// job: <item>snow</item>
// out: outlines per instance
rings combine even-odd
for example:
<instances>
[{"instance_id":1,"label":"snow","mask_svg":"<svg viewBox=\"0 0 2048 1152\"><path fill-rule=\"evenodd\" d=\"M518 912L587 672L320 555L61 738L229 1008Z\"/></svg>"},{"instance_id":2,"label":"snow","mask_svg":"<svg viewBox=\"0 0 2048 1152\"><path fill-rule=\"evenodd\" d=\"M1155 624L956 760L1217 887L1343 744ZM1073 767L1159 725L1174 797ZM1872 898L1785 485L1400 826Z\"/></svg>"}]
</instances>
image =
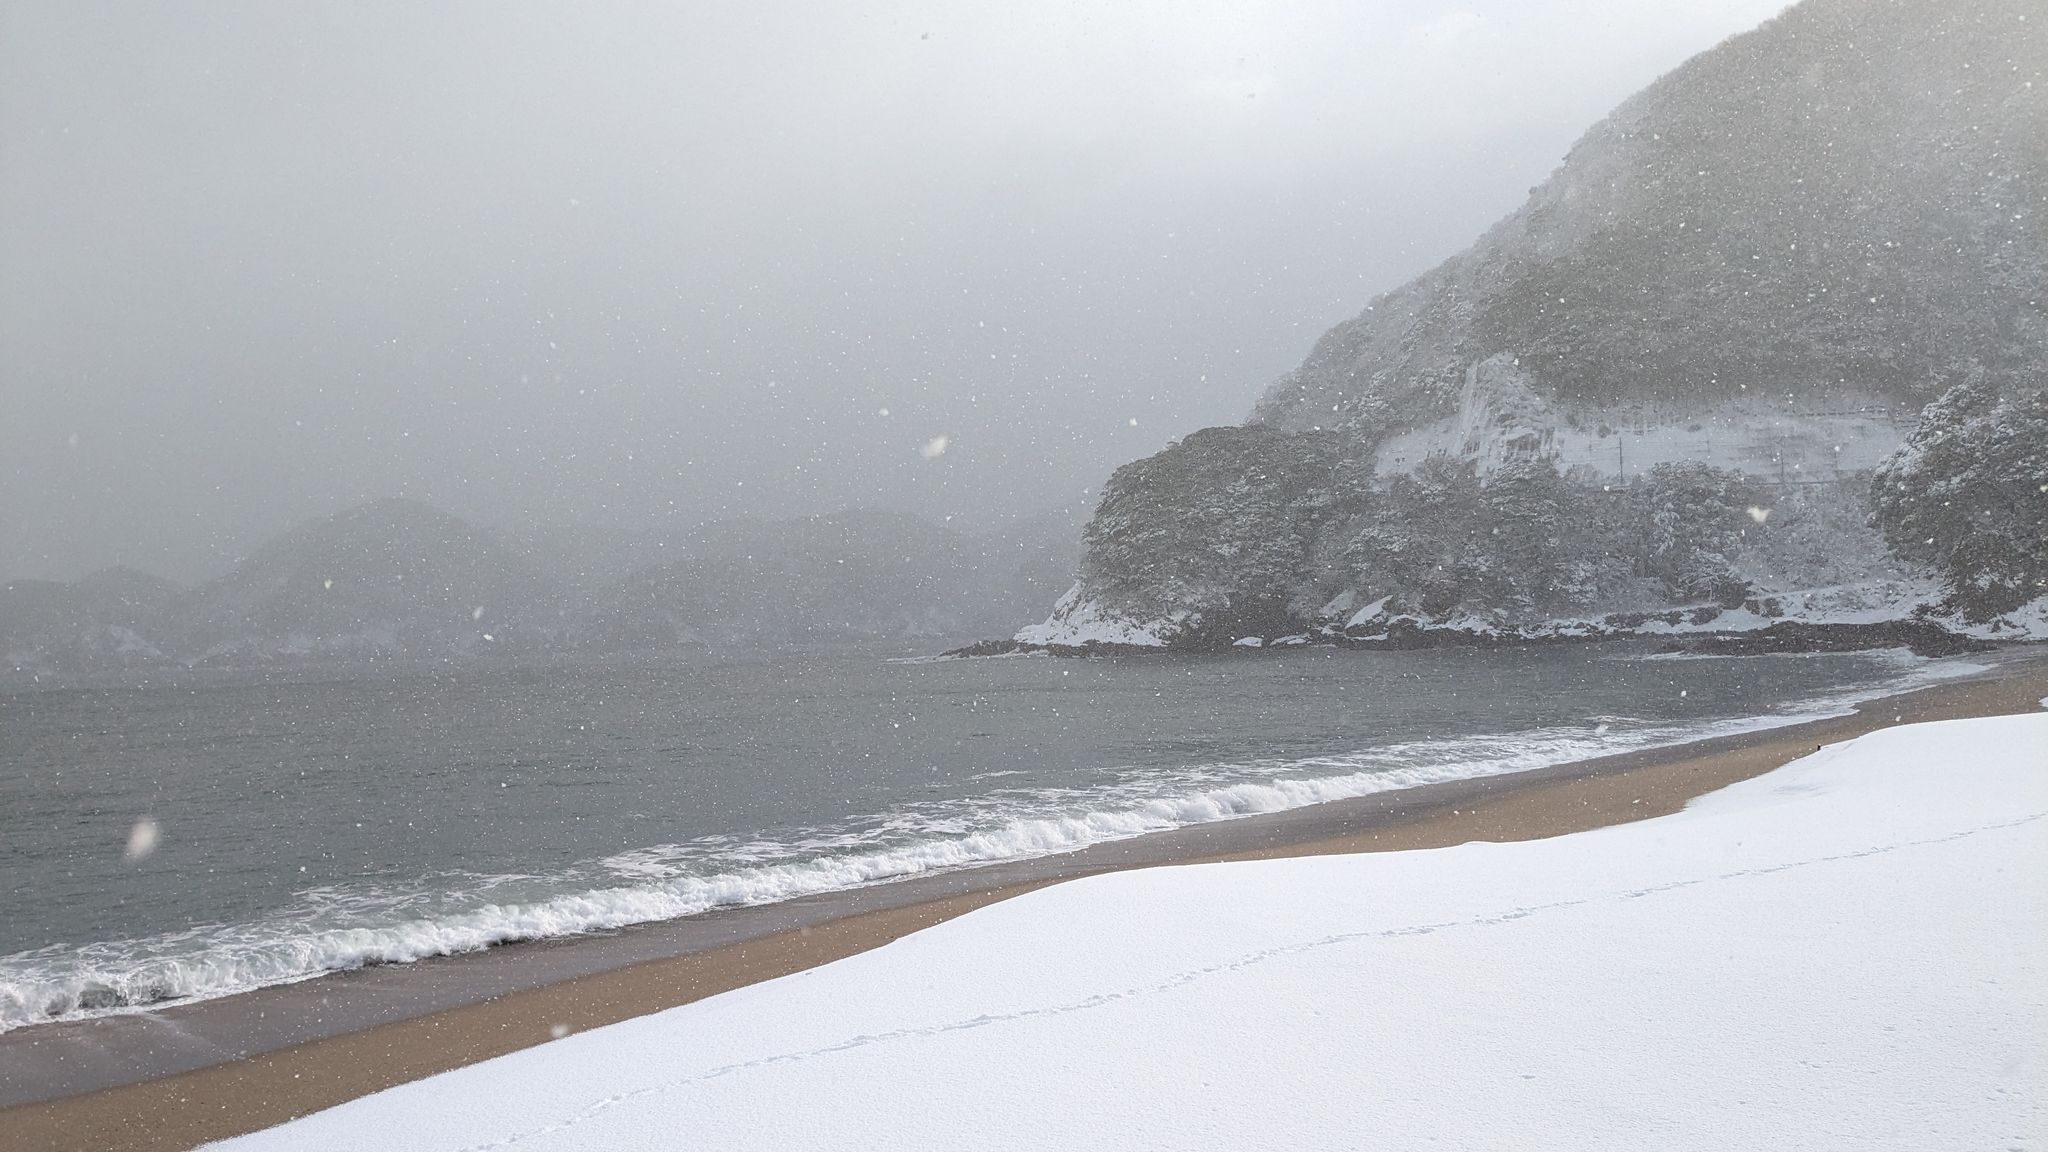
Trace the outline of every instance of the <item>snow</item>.
<instances>
[{"instance_id":1,"label":"snow","mask_svg":"<svg viewBox=\"0 0 2048 1152\"><path fill-rule=\"evenodd\" d=\"M1068 883L989 907L859 956L400 1087L228 1144L239 1150L332 1148L527 1149L950 1147L1002 1148L1491 1147L1570 1149L2042 1148L2048 1077L2048 714L1896 727L1829 748L1654 820L1538 842L1124 872Z\"/></svg>"},{"instance_id":2,"label":"snow","mask_svg":"<svg viewBox=\"0 0 2048 1152\"><path fill-rule=\"evenodd\" d=\"M1050 618L1045 623L1025 627L1015 634L1014 640L1028 644L1078 646L1100 643L1162 648L1193 615L1185 610L1177 611L1162 619L1147 621L1134 620L1116 613L1086 595L1082 586L1076 583L1056 604Z\"/></svg>"},{"instance_id":3,"label":"snow","mask_svg":"<svg viewBox=\"0 0 2048 1152\"><path fill-rule=\"evenodd\" d=\"M1346 627L1361 627L1385 614L1391 596L1383 596L1357 610L1347 622Z\"/></svg>"},{"instance_id":4,"label":"snow","mask_svg":"<svg viewBox=\"0 0 2048 1152\"><path fill-rule=\"evenodd\" d=\"M2039 641L2048 640L2048 596L2042 596L2004 615L1985 622L1968 622L1957 619L1943 620L1944 626L1982 639Z\"/></svg>"},{"instance_id":5,"label":"snow","mask_svg":"<svg viewBox=\"0 0 2048 1152\"><path fill-rule=\"evenodd\" d=\"M1744 395L1706 406L1625 404L1609 408L1563 406L1544 398L1535 378L1506 353L1468 365L1457 413L1389 437L1374 450L1376 473L1408 472L1435 455L1474 461L1483 476L1515 461L1545 457L1562 472L1578 469L1605 478L1641 477L1658 464L1697 462L1767 480L1833 480L1875 469L1898 449L1918 410L1902 410L1877 393L1833 388L1819 407L1778 396Z\"/></svg>"},{"instance_id":6,"label":"snow","mask_svg":"<svg viewBox=\"0 0 2048 1152\"><path fill-rule=\"evenodd\" d=\"M1671 635L1729 633L1759 631L1778 621L1757 614L1745 608L1721 611L1705 621L1696 621L1688 617L1674 623L1658 618L1649 619L1629 629L1631 633L1642 635Z\"/></svg>"},{"instance_id":7,"label":"snow","mask_svg":"<svg viewBox=\"0 0 2048 1152\"><path fill-rule=\"evenodd\" d=\"M1926 621L1959 635L1988 640L2048 641L2048 597L2043 597L2002 616L1976 623L1940 609L1941 587L1933 582L1871 581L1758 595L1752 604L1766 609L1761 613L1751 606L1726 610L1706 603L1657 610L1649 614L1617 614L1597 619L1557 617L1505 629L1484 618L1459 610L1437 620L1414 615L1355 617L1348 628L1379 625L1379 634L1353 637L1364 639L1384 638L1395 623L1402 622L1439 631L1462 631L1478 635L1512 634L1527 639L1561 636L1631 635L1635 636L1726 635L1762 631L1778 624L1857 625Z\"/></svg>"},{"instance_id":8,"label":"snow","mask_svg":"<svg viewBox=\"0 0 2048 1152\"><path fill-rule=\"evenodd\" d=\"M1346 589L1330 599L1317 612L1315 618L1321 620L1335 619L1349 614L1357 601L1357 589Z\"/></svg>"},{"instance_id":9,"label":"snow","mask_svg":"<svg viewBox=\"0 0 2048 1152\"><path fill-rule=\"evenodd\" d=\"M2007 640L2048 640L2048 596L2041 597L2008 613L1985 621L1970 621L1940 608L1944 590L1936 581L1873 581L1770 594L1760 598L1785 618L1811 623L1842 624L1868 624L1927 619L1953 632L1982 639ZM1731 614L1713 622L1708 631L1737 631ZM1762 625L1774 624L1780 617L1763 618Z\"/></svg>"},{"instance_id":10,"label":"snow","mask_svg":"<svg viewBox=\"0 0 2048 1152\"><path fill-rule=\"evenodd\" d=\"M1655 636L1732 634L1761 631L1781 623L1856 625L1928 621L1963 636L2002 641L2048 641L2048 596L1994 619L1973 623L1940 608L1944 589L1932 579L1873 579L1804 588L1758 592L1748 606L1725 610L1709 603L1662 608L1646 613L1617 613L1597 618L1557 617L1514 625L1502 613L1491 616L1460 608L1436 618L1391 610L1393 596L1383 596L1352 611L1340 629L1335 622L1358 594L1349 589L1332 599L1319 616L1324 636L1342 632L1356 640L1386 639L1397 625L1484 638L1515 636L1523 639L1618 635ZM1022 629L1014 638L1025 644L1082 647L1093 643L1166 648L1184 636L1200 614L1186 608L1157 619L1134 619L1105 606L1077 583L1061 598L1047 622ZM1240 637L1232 643L1250 648L1254 638L1263 646L1292 645L1296 637ZM1309 643L1314 636L1303 632L1298 642Z\"/></svg>"}]
</instances>

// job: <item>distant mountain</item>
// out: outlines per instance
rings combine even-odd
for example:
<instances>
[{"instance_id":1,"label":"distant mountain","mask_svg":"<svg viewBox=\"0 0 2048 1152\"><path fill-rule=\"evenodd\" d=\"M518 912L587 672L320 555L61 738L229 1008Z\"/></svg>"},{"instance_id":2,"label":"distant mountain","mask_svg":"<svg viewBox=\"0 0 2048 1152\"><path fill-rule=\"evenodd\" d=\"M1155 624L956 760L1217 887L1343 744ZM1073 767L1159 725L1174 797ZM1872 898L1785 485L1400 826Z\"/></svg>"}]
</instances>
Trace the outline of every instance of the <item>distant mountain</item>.
<instances>
[{"instance_id":1,"label":"distant mountain","mask_svg":"<svg viewBox=\"0 0 2048 1152\"><path fill-rule=\"evenodd\" d=\"M971 534L902 514L863 509L787 521L737 520L709 524L648 550L674 559L643 565L594 593L588 572L573 595L528 561L533 554L565 556L575 545L512 541L415 500L385 499L314 520L265 545L224 575L188 591L130 569L109 569L71 584L26 580L0 587L0 672L63 676L153 667L352 666L366 661L531 656L549 652L641 650L696 646L759 648L893 641L932 644L983 635L1054 597L1075 572L1078 516L1051 511Z\"/></svg>"},{"instance_id":2,"label":"distant mountain","mask_svg":"<svg viewBox=\"0 0 2048 1152\"><path fill-rule=\"evenodd\" d=\"M72 583L25 580L0 586L0 668L52 675L83 673L168 662L167 654L155 643L165 610L180 592L175 584L128 568L107 568Z\"/></svg>"},{"instance_id":3,"label":"distant mountain","mask_svg":"<svg viewBox=\"0 0 2048 1152\"><path fill-rule=\"evenodd\" d=\"M186 659L204 663L238 663L284 659L434 655L531 649L559 640L567 627L558 591L495 536L424 503L387 498L312 522L263 547L224 576L196 589L173 606L177 620L167 632Z\"/></svg>"},{"instance_id":4,"label":"distant mountain","mask_svg":"<svg viewBox=\"0 0 2048 1152\"><path fill-rule=\"evenodd\" d=\"M1381 297L1321 338L1302 365L1266 391L1246 428L1205 430L1114 475L1086 535L1080 581L1046 622L1019 635L1033 642L1205 643L1317 629L1376 635L1400 619L1494 630L1548 620L1652 613L1692 606L1866 619L1909 613L1928 591L1927 573L1891 554L1870 522L1868 475L1898 449L1929 399L1963 384L2004 395L2042 388L2048 372L2048 14L2037 0L1809 0L1695 58L1629 100L1585 135L1523 207L1440 267Z\"/></svg>"},{"instance_id":5,"label":"distant mountain","mask_svg":"<svg viewBox=\"0 0 2048 1152\"><path fill-rule=\"evenodd\" d=\"M940 640L986 633L1054 594L1072 580L1074 524L1053 516L1020 521L1000 532L974 536L901 513L857 509L832 515L779 521L739 520L710 524L666 545L676 558L635 571L586 631L587 642L604 647L654 647L697 644L752 647L893 640Z\"/></svg>"}]
</instances>

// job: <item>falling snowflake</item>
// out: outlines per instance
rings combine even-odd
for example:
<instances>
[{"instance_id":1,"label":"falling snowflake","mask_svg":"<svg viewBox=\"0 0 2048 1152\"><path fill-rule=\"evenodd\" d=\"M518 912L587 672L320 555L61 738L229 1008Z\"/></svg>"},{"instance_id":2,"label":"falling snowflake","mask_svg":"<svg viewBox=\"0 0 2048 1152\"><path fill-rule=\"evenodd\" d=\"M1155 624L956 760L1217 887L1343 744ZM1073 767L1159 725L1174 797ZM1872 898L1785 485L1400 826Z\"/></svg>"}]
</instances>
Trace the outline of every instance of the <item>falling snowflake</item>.
<instances>
[{"instance_id":1,"label":"falling snowflake","mask_svg":"<svg viewBox=\"0 0 2048 1152\"><path fill-rule=\"evenodd\" d=\"M129 834L124 851L125 858L131 862L142 860L154 852L161 838L160 825L152 818L145 816L136 821Z\"/></svg>"}]
</instances>

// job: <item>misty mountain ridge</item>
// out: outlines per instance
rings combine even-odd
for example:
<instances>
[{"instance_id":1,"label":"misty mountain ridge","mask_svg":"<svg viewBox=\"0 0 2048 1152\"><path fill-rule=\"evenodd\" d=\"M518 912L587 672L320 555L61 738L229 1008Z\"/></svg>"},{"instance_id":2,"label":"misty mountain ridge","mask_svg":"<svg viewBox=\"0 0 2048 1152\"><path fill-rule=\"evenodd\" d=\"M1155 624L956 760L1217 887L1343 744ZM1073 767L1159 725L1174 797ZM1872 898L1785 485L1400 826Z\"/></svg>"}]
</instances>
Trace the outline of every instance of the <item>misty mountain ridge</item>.
<instances>
[{"instance_id":1,"label":"misty mountain ridge","mask_svg":"<svg viewBox=\"0 0 2048 1152\"><path fill-rule=\"evenodd\" d=\"M675 560L644 567L630 576L593 622L589 642L632 649L678 643L745 647L889 639L938 640L983 634L1013 621L1072 581L1075 523L1053 513L1012 523L997 534L975 536L903 513L858 509L821 516L783 520L728 520L702 526L671 543Z\"/></svg>"},{"instance_id":2,"label":"misty mountain ridge","mask_svg":"<svg viewBox=\"0 0 2048 1152\"><path fill-rule=\"evenodd\" d=\"M98 571L71 583L21 579L0 587L0 667L37 666L72 672L99 671L165 662L168 658L152 639L162 613L181 591L171 582L129 568L115 567Z\"/></svg>"},{"instance_id":3,"label":"misty mountain ridge","mask_svg":"<svg viewBox=\"0 0 2048 1152\"><path fill-rule=\"evenodd\" d=\"M2038 391L2048 368L2048 196L2048 19L2031 0L1901 3L1894 0L1809 0L1689 61L1622 105L1582 137L1556 173L1470 247L1322 336L1301 366L1269 387L1245 427L1206 429L1116 472L1086 533L1080 583L1019 640L1045 645L1254 643L1281 634L1384 636L1390 627L1445 626L1486 633L1626 630L1767 619L1881 620L1908 616L1936 594L1931 572L1893 554L1872 518L1868 479L1912 434L1924 404L1960 384L2007 396Z\"/></svg>"},{"instance_id":4,"label":"misty mountain ridge","mask_svg":"<svg viewBox=\"0 0 2048 1152\"><path fill-rule=\"evenodd\" d=\"M482 645L528 645L558 639L566 623L560 590L535 572L506 541L425 503L390 497L315 520L262 547L226 575L199 587L175 606L176 648L198 662L226 662L319 654L434 655L475 650Z\"/></svg>"},{"instance_id":5,"label":"misty mountain ridge","mask_svg":"<svg viewBox=\"0 0 2048 1152\"><path fill-rule=\"evenodd\" d=\"M515 658L553 653L698 647L754 648L961 638L999 627L1055 595L1073 574L1076 519L1055 512L1018 520L991 534L970 535L905 514L863 509L785 521L737 520L706 524L652 549L675 558L645 565L595 590L571 588L531 560L532 548L416 500L391 497L310 521L257 550L222 576L189 590L131 569L109 569L72 583L21 580L0 589L0 662L16 671L58 676L155 667L347 666L369 661Z\"/></svg>"}]
</instances>

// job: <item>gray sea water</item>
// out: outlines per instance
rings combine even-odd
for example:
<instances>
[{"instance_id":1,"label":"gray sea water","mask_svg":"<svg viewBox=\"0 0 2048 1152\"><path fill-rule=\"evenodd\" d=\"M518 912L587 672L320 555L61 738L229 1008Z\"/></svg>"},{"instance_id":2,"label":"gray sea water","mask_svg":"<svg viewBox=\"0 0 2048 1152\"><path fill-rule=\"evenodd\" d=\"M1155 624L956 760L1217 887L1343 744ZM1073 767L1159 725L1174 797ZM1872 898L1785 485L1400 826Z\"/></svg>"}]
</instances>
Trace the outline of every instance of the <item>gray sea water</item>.
<instances>
[{"instance_id":1,"label":"gray sea water","mask_svg":"<svg viewBox=\"0 0 2048 1152\"><path fill-rule=\"evenodd\" d=\"M1216 657L892 662L861 652L431 671L353 679L185 676L122 687L0 689L0 1028L238 991L341 969L758 903L1432 781L1512 771L1840 711L1846 701L1952 671L1898 652L1735 659L1658 659L1643 645L1606 644L1486 651L1361 652L1311 649Z\"/></svg>"}]
</instances>

